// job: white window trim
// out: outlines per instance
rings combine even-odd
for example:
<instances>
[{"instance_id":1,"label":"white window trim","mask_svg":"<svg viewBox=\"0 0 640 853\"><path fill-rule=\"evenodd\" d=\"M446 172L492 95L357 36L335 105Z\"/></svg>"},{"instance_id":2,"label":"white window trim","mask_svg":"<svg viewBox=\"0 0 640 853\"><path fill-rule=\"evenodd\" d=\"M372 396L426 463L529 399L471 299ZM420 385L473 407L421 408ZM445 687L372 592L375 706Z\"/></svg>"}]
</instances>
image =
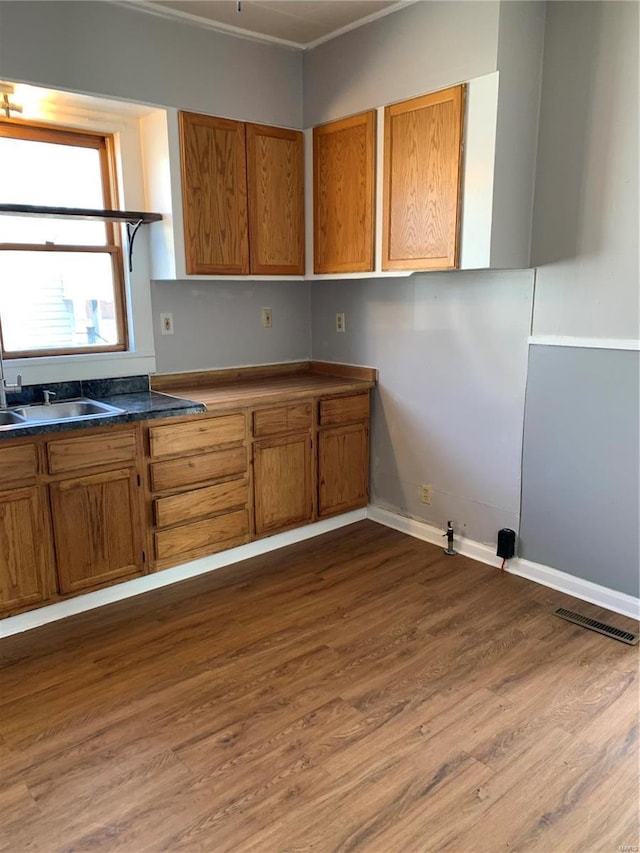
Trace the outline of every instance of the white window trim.
<instances>
[{"instance_id":1,"label":"white window trim","mask_svg":"<svg viewBox=\"0 0 640 853\"><path fill-rule=\"evenodd\" d=\"M156 365L152 318L148 229L142 227L136 238L132 273L128 270L126 230L122 224L126 310L129 338L129 350L124 352L39 356L5 360L5 373L8 382L13 382L16 375L21 374L24 385L61 381L129 376L156 372ZM24 119L82 130L103 131L114 136L119 204L121 209L146 210L139 123L139 117L149 112L154 108L140 107L139 115L131 114L131 106L127 105L126 114L117 113L118 103L85 96L73 96L79 105L58 107L48 100L45 107L37 107L23 114Z\"/></svg>"}]
</instances>

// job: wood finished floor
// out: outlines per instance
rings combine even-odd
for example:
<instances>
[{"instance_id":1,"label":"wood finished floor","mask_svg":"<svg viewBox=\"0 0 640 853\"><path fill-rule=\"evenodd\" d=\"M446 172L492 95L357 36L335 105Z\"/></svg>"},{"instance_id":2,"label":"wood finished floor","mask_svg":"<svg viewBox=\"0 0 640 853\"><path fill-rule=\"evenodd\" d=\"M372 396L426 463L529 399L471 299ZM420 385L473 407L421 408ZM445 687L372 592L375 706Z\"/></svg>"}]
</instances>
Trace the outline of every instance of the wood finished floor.
<instances>
[{"instance_id":1,"label":"wood finished floor","mask_svg":"<svg viewBox=\"0 0 640 853\"><path fill-rule=\"evenodd\" d=\"M461 557L445 558L441 550L369 522L361 523L212 574L0 642L0 851L27 851L321 851L532 851L605 853L638 844L638 651L553 617L551 608L566 605L597 618L608 614L563 595ZM618 626L638 630L631 621L615 616Z\"/></svg>"}]
</instances>

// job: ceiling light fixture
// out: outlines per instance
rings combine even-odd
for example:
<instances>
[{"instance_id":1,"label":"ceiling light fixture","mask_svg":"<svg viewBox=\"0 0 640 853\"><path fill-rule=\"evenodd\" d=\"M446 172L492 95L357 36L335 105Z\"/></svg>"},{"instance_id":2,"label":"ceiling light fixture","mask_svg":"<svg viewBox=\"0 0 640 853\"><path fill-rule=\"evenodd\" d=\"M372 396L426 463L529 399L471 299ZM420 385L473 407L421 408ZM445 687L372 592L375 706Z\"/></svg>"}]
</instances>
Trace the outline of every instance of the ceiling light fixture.
<instances>
[{"instance_id":1,"label":"ceiling light fixture","mask_svg":"<svg viewBox=\"0 0 640 853\"><path fill-rule=\"evenodd\" d=\"M13 84L3 83L0 82L0 113L4 113L4 115L8 120L11 116L11 113L22 113L22 107L10 101L10 96L14 94L14 88Z\"/></svg>"}]
</instances>

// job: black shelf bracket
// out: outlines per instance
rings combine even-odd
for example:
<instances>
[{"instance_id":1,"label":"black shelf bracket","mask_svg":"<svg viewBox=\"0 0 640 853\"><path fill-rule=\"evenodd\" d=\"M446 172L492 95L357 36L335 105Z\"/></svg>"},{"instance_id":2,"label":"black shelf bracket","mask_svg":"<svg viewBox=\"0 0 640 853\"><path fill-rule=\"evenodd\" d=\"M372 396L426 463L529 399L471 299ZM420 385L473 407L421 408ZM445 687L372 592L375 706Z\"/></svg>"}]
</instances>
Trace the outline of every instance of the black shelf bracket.
<instances>
[{"instance_id":1,"label":"black shelf bracket","mask_svg":"<svg viewBox=\"0 0 640 853\"><path fill-rule=\"evenodd\" d=\"M132 258L133 248L135 237L140 227L145 222L140 218L137 222L126 222L126 226L128 241L128 256L129 272L133 272Z\"/></svg>"}]
</instances>

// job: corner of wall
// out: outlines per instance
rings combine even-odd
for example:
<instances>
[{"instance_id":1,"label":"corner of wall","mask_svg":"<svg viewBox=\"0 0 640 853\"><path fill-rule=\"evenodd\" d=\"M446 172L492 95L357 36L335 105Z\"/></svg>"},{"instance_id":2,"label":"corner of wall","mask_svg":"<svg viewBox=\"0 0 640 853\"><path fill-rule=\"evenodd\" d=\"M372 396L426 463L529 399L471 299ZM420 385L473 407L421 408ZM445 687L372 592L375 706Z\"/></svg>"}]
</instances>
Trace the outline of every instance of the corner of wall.
<instances>
[{"instance_id":1,"label":"corner of wall","mask_svg":"<svg viewBox=\"0 0 640 853\"><path fill-rule=\"evenodd\" d=\"M492 224L491 266L499 268L528 268L530 264L537 147L544 45L546 4L540 0L525 0L517 3L504 0L500 5L497 64L500 75L500 93L496 139L496 161Z\"/></svg>"}]
</instances>

